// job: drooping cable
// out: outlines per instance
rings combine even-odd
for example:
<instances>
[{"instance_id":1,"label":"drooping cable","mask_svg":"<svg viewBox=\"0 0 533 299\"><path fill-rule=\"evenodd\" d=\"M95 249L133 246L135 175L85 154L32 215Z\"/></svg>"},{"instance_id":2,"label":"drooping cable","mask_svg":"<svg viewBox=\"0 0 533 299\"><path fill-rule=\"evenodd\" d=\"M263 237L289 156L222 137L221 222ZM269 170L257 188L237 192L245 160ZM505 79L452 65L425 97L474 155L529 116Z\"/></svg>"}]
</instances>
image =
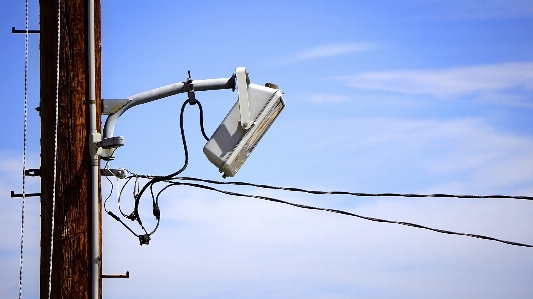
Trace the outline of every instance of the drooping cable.
<instances>
[{"instance_id":1,"label":"drooping cable","mask_svg":"<svg viewBox=\"0 0 533 299\"><path fill-rule=\"evenodd\" d=\"M129 177L120 190L119 194L118 195L118 209L122 216L127 218L129 216L122 211L121 204L121 200L122 194L125 188L128 184L134 177L132 176L133 177Z\"/></svg>"},{"instance_id":2,"label":"drooping cable","mask_svg":"<svg viewBox=\"0 0 533 299\"><path fill-rule=\"evenodd\" d=\"M57 147L58 139L59 95L59 82L60 70L59 66L60 58L61 27L61 0L58 0L58 4L57 33L57 43L56 78L56 87L55 110L55 119L54 142L54 151L53 174L52 201L51 229L50 246L50 264L48 282L48 298L50 299L51 295L51 285L52 279L54 239L55 219L55 205L57 173Z\"/></svg>"},{"instance_id":3,"label":"drooping cable","mask_svg":"<svg viewBox=\"0 0 533 299\"><path fill-rule=\"evenodd\" d=\"M415 194L409 193L405 194L399 193L365 193L341 191L327 191L307 190L299 188L289 187L282 187L259 184L256 184L244 182L226 182L187 177L176 177L175 180L194 181L222 185L226 185L249 186L267 189L282 190L287 191L308 193L311 194L338 195L347 195L361 197L397 197L420 198L428 197L439 198L450 198L473 199L510 199L533 200L533 196L494 195L468 195L446 194L438 193L440 194Z\"/></svg>"},{"instance_id":4,"label":"drooping cable","mask_svg":"<svg viewBox=\"0 0 533 299\"><path fill-rule=\"evenodd\" d=\"M498 242L508 245L533 248L533 245L509 241L504 240L482 235L456 232L447 230L439 229L417 224L408 222L388 220L360 215L336 209L323 208L299 204L293 203L270 197L256 195L252 195L228 191L217 189L209 186L193 183L173 182L166 186L158 195L170 186L177 185L189 186L217 192L233 196L255 198L267 201L284 204L305 209L316 210L340 214L343 215L355 217L369 221L393 224L402 225L420 229L428 230L439 233L469 237Z\"/></svg>"},{"instance_id":5,"label":"drooping cable","mask_svg":"<svg viewBox=\"0 0 533 299\"><path fill-rule=\"evenodd\" d=\"M183 172L187 168L188 164L188 149L185 136L184 129L184 122L183 118L186 105L191 103L188 98L183 104L180 111L180 130L181 136L184 152L184 164L180 169L175 172L165 176L153 176L149 182L145 184L141 190L136 194L135 199L135 205L133 213L129 217L137 220L142 227L142 222L138 214L138 208L140 199L147 188L149 187L151 188L155 183L171 179ZM205 133L203 125L203 110L200 102L196 100L195 104L197 104L199 108L200 112L200 126L202 134L207 141L209 139ZM152 193L152 197L154 208L154 216L159 219L159 209L155 200Z\"/></svg>"},{"instance_id":6,"label":"drooping cable","mask_svg":"<svg viewBox=\"0 0 533 299\"><path fill-rule=\"evenodd\" d=\"M182 167L175 172L165 176L149 176L136 175L132 172L128 171L132 176L128 177L127 180L120 190L117 200L118 200L118 208L120 212L124 217L137 222L145 233L145 235L138 235L116 215L104 208L107 213L113 218L118 221L136 236L140 239L141 244L147 244L150 239L150 236L158 229L160 221L160 213L158 201L154 195L153 186L158 182L170 180L184 171L188 165L188 150L184 130L184 111L187 104L194 105L198 105L200 116L200 127L203 137L208 140L203 124L203 109L200 102L196 99L194 103L187 99L183 104L180 111L180 131L184 152L184 163ZM154 229L150 232L147 231L143 224L138 210L141 197L148 187L152 198L153 215L156 219L156 224ZM123 212L120 203L123 190L133 177L135 179L134 188L134 209L128 216ZM138 186L138 178L147 178L151 180L143 186L139 191ZM105 200L104 207L107 200Z\"/></svg>"},{"instance_id":7,"label":"drooping cable","mask_svg":"<svg viewBox=\"0 0 533 299\"><path fill-rule=\"evenodd\" d=\"M107 199L111 197L113 189L113 183L106 177L111 184L111 190L109 195L106 199L104 203L104 211L113 218L119 222L126 228L134 235L139 238L139 235L137 234L126 224L116 215L111 211L106 208ZM120 197L124 188L127 183L120 190L120 192L118 192L118 185L117 188L118 195L118 199L120 202ZM119 178L115 177L117 179L117 183L119 182ZM130 182L128 181L132 178L129 178L127 182ZM106 163L106 167L107 165L109 163Z\"/></svg>"},{"instance_id":8,"label":"drooping cable","mask_svg":"<svg viewBox=\"0 0 533 299\"><path fill-rule=\"evenodd\" d=\"M188 151L185 137L184 133L183 120L184 110L186 106L189 102L188 98L182 105L180 112L180 130L184 151L184 163L182 167L177 171L168 175L164 176L156 176L152 178L149 182L145 184L139 192L134 196L135 200L134 209L132 213L127 217L131 220L136 220L143 229L144 229L141 219L138 212L139 203L142 196L145 190L152 185L158 182L170 179L175 176L180 174L181 172L185 170L188 165Z\"/></svg>"},{"instance_id":9,"label":"drooping cable","mask_svg":"<svg viewBox=\"0 0 533 299\"><path fill-rule=\"evenodd\" d=\"M509 245L527 247L533 247L532 245L498 239L492 237L474 234L456 232L433 228L413 223L398 221L394 221L358 215L344 211L325 208L320 208L304 205L296 204L273 198L239 193L221 190L211 187L199 184L178 182L181 181L194 181L214 184L225 185L251 186L261 188L307 193L317 195L321 194L328 195L348 195L362 197L408 197L412 198L417 197L435 197L473 199L498 199L502 198L507 199L533 200L533 197L527 196L493 195L465 195L443 194L411 194L389 193L359 193L343 191L320 191L289 187L281 187L243 182L225 182L210 180L188 177L177 177L164 181L169 183L159 191L155 199L158 205L160 195L168 188L175 185L183 185L215 191L229 195L249 197L257 198L302 208L325 211L352 216L371 221L388 223L408 226L432 231L447 234L464 236L499 242ZM131 175L128 179L133 177L140 178L152 178L155 176L137 174L125 169Z\"/></svg>"},{"instance_id":10,"label":"drooping cable","mask_svg":"<svg viewBox=\"0 0 533 299\"><path fill-rule=\"evenodd\" d=\"M29 32L29 0L26 0L25 7L25 55L24 78L24 108L23 141L23 160L22 183L22 196L21 219L21 229L20 252L19 277L19 299L23 298L22 297L23 269L23 260L24 240L25 206L25 201L26 193L25 189L26 181L25 179L26 175L26 166L27 144L27 113L28 91L28 56L29 38L28 40Z\"/></svg>"},{"instance_id":11,"label":"drooping cable","mask_svg":"<svg viewBox=\"0 0 533 299\"><path fill-rule=\"evenodd\" d=\"M107 200L112 196L114 188L114 186L113 182L109 179L107 175L106 174L106 178L109 182L111 186L111 189L109 194L104 201L104 211L113 218L119 222L126 228L134 235L139 238L139 235L137 234L126 224L116 215L111 211L106 208ZM122 188L119 187L119 179L113 172L109 171L109 164L110 160L108 160L103 168L113 175L117 182L117 199L119 204L118 205L119 209L123 216L126 216L122 211L120 208L120 198L124 189L124 188L132 178L132 177L128 178L128 179Z\"/></svg>"},{"instance_id":12,"label":"drooping cable","mask_svg":"<svg viewBox=\"0 0 533 299\"><path fill-rule=\"evenodd\" d=\"M209 139L206 134L204 129L203 120L203 109L201 103L197 100L196 99L196 104L198 105L200 113L199 120L200 118L200 126L201 132L205 140L208 141Z\"/></svg>"},{"instance_id":13,"label":"drooping cable","mask_svg":"<svg viewBox=\"0 0 533 299\"><path fill-rule=\"evenodd\" d=\"M138 192L134 192L135 206L134 210L127 218L133 220L137 219L142 228L146 231L142 225L138 212L138 207L140 199L144 191L149 187L152 198L154 210L154 215L157 219L157 223L156 227L147 237L154 233L159 225L160 217L158 204L160 195L171 186L182 185L205 189L233 196L250 197L289 205L301 208L325 211L359 218L370 221L402 225L431 231L445 234L458 235L498 242L509 245L527 247L533 247L532 245L503 240L487 236L481 235L457 232L433 228L413 223L400 221L395 221L365 216L360 215L340 210L316 207L292 203L285 201L269 197L255 195L251 195L221 190L208 186L199 184L178 182L179 181L196 181L215 184L250 186L263 188L314 194L347 195L363 197L410 197L463 198L467 199L480 198L501 198L512 199L533 200L533 197L529 196L491 195L465 195L443 194L413 194L391 193L360 193L341 191L325 191L307 190L299 188L285 187L280 187L242 182L224 182L209 180L187 177L175 177L187 167L188 161L188 152L183 127L183 114L185 105L190 101L188 100L183 103L180 115L180 126L185 155L185 162L183 167L175 173L167 176L158 176L137 174L127 170L126 171L131 174L123 188L132 179L146 178L151 180ZM155 183L164 181L169 184L160 190L154 198L153 187ZM203 127L203 113L201 105L198 102L200 111L200 124L202 133L205 139L208 140ZM131 231L134 235L138 236L117 217L113 216ZM120 194L119 196L119 209L120 207Z\"/></svg>"},{"instance_id":14,"label":"drooping cable","mask_svg":"<svg viewBox=\"0 0 533 299\"><path fill-rule=\"evenodd\" d=\"M150 181L143 186L139 193L136 194L135 199L135 207L133 211L132 217L134 217L139 220L138 210L139 208L139 202L145 190L152 185L158 182L171 179L184 171L187 167L189 163L189 152L187 148L187 141L185 138L185 133L183 127L183 114L185 110L186 105L190 102L188 98L181 106L180 115L180 125L181 141L183 144L183 148L185 159L182 166L179 170L172 173L168 175L162 176L157 176L153 177Z\"/></svg>"},{"instance_id":15,"label":"drooping cable","mask_svg":"<svg viewBox=\"0 0 533 299\"><path fill-rule=\"evenodd\" d=\"M153 207L153 213L157 220L157 224L155 228L151 233L144 236L139 236L136 234L116 216L109 214L115 219L120 222L141 240L141 244L147 244L151 236L158 228L160 219L159 202L159 196L171 186L181 185L204 189L234 196L249 197L285 204L300 208L330 212L359 218L370 221L401 225L428 230L439 233L464 236L498 242L509 245L527 247L533 247L532 245L503 240L483 235L456 232L452 231L439 229L408 222L390 220L364 216L340 210L315 207L293 203L274 198L262 196L226 191L200 184L179 182L180 181L197 181L207 183L216 184L248 186L263 188L315 194L346 195L364 197L441 197L448 198L452 197L457 198L506 198L528 200L533 200L533 197L527 196L487 195L465 195L443 194L424 194L380 193L360 193L341 191L325 191L307 190L299 188L285 187L280 187L242 182L224 182L186 177L176 177L188 166L188 151L183 128L183 119L184 109L189 100L186 100L182 106L180 114L180 128L182 140L184 148L185 160L183 167L178 171L166 176L139 175L127 170L131 175L124 186L128 183L131 178L135 178L136 182L140 178L146 178L151 180L142 187L141 191L135 192L134 186L134 196L135 204L134 211L126 217L132 220L137 220L141 227L146 232L139 215L138 210L140 199L145 190L149 187L152 199ZM206 140L210 139L206 136L203 126L203 112L201 104L198 101L198 105L200 112L200 125L202 134ZM169 183L159 191L154 198L153 185L158 182L164 182ZM142 237L146 237L146 243L143 243ZM119 210L120 208L120 197L119 193Z\"/></svg>"},{"instance_id":16,"label":"drooping cable","mask_svg":"<svg viewBox=\"0 0 533 299\"><path fill-rule=\"evenodd\" d=\"M109 182L111 186L111 188L109 194L104 201L103 207L105 212L108 212L107 207L106 209L107 200L112 196L114 188L114 186L113 182L109 179L107 175L105 177ZM114 176L118 183L118 177L117 177L110 171L109 170L109 164L110 160L109 160L105 163L104 170L106 170ZM118 184L117 186L118 189Z\"/></svg>"}]
</instances>

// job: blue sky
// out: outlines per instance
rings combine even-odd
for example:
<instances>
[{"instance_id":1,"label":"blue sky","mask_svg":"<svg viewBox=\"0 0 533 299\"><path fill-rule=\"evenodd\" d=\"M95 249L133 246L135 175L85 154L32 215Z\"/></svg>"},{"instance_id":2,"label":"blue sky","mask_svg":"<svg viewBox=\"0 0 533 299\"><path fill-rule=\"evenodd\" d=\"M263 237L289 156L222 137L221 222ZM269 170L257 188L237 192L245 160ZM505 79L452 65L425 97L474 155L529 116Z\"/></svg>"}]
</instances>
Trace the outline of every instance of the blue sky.
<instances>
[{"instance_id":1,"label":"blue sky","mask_svg":"<svg viewBox=\"0 0 533 299\"><path fill-rule=\"evenodd\" d=\"M102 93L104 98L123 98L164 85L185 80L189 69L193 79L230 77L237 67L246 66L253 83L275 82L285 93L286 108L235 177L230 180L313 189L363 192L436 193L533 195L533 2L524 0L446 1L436 0L364 1L102 1ZM237 198L186 187L169 188L161 198L161 223L149 246L139 246L137 240L117 222L104 214L103 273L130 273L131 279L103 281L103 298L529 298L532 291L533 250L482 240L441 234L397 225L381 224L324 212L303 210L256 199ZM297 203L346 210L353 213L533 244L533 205L527 201L494 199L467 200L463 199L359 198L340 196L314 196L241 187L227 190L270 196ZM24 35L11 35L11 26L24 29L24 1L0 0L0 118L2 126L0 149L0 268L0 297L16 297L18 290L21 202L8 197L10 190L21 191L24 79ZM164 175L179 169L183 162L178 113L185 96L180 95L133 108L121 116L114 133L125 137L126 145L118 150L110 168L126 168L138 173ZM26 199L24 298L38 297L39 243L39 199ZM39 94L39 36L30 35L29 60L28 168L39 168L39 118L36 112ZM185 128L190 156L189 167L182 175L219 180L220 174L201 152L205 143L198 129L198 113L196 107L186 107ZM206 132L210 136L238 98L231 90L196 93L204 108ZM38 29L38 1L30 1L30 29ZM152 225L148 200L140 205L148 226ZM131 187L121 200L125 210L132 209ZM39 179L28 178L27 192L39 191ZM112 193L107 205L116 212L117 194ZM110 193L110 184L103 180L104 199Z\"/></svg>"}]
</instances>

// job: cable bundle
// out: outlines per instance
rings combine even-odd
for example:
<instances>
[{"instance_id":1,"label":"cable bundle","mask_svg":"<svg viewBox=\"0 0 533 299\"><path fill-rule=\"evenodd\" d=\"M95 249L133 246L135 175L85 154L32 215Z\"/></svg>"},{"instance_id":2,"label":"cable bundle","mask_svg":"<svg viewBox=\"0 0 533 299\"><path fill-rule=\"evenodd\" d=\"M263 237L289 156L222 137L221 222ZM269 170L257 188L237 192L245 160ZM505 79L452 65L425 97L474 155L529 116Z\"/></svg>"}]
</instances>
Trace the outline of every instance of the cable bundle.
<instances>
[{"instance_id":1,"label":"cable bundle","mask_svg":"<svg viewBox=\"0 0 533 299\"><path fill-rule=\"evenodd\" d=\"M126 177L127 181L119 192L118 201L118 208L123 217L137 222L145 233L141 235L136 233L114 213L107 210L105 204L113 191L113 183L108 179L112 186L110 194L104 202L104 209L108 214L127 228L133 234L138 237L141 245L150 243L150 237L158 229L160 220L159 197L164 191L173 186L187 186L216 192L234 196L254 198L288 205L304 209L317 210L355 217L369 221L401 225L428 230L439 233L469 237L498 242L509 245L525 247L533 247L533 245L503 240L483 235L457 232L435 228L408 222L388 220L360 215L340 210L317 207L293 203L270 197L232 192L218 189L202 184L186 182L190 181L221 185L230 185L245 186L294 192L300 192L317 195L346 195L360 197L406 197L410 198L421 197L448 198L477 199L485 199L489 198L508 199L533 200L532 196L486 195L466 195L444 194L412 194L390 193L361 193L342 191L326 191L308 190L291 187L280 187L242 182L224 182L188 177L176 177L188 167L188 151L183 126L183 115L186 104L198 104L200 115L200 126L202 134L206 140L210 140L205 133L203 125L203 110L199 100L194 103L188 99L182 104L180 115L180 129L184 150L185 160L183 166L177 171L165 176L142 175L126 170L130 175ZM157 222L155 227L149 234L142 223L138 208L142 195L149 187L152 199L153 214ZM120 201L124 187L134 178L134 209L130 214L126 214L121 210ZM153 186L160 181L168 183L154 196ZM143 187L139 188L139 178L150 179Z\"/></svg>"}]
</instances>

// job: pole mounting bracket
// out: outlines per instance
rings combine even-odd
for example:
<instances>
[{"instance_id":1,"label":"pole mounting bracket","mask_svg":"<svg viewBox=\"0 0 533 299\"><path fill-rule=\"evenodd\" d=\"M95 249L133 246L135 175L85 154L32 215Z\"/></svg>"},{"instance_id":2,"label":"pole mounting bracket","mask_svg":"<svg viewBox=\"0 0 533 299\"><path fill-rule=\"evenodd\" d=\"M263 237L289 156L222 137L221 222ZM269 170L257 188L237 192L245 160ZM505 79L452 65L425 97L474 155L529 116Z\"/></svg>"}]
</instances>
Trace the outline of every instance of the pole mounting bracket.
<instances>
[{"instance_id":1,"label":"pole mounting bracket","mask_svg":"<svg viewBox=\"0 0 533 299\"><path fill-rule=\"evenodd\" d=\"M25 34L26 32L26 31L24 28L23 30L17 29L14 27L12 27L12 34ZM28 30L28 33L31 34L40 34L40 30Z\"/></svg>"},{"instance_id":2,"label":"pole mounting bracket","mask_svg":"<svg viewBox=\"0 0 533 299\"><path fill-rule=\"evenodd\" d=\"M26 169L24 173L25 176L35 177L37 176L41 176L41 170L40 168L38 169Z\"/></svg>"},{"instance_id":3,"label":"pole mounting bracket","mask_svg":"<svg viewBox=\"0 0 533 299\"><path fill-rule=\"evenodd\" d=\"M249 129L252 126L253 122L251 121L249 104L248 91L249 78L244 67L237 67L236 70L236 77L238 92L238 98L240 115L240 119L241 127L245 130Z\"/></svg>"},{"instance_id":4,"label":"pole mounting bracket","mask_svg":"<svg viewBox=\"0 0 533 299\"><path fill-rule=\"evenodd\" d=\"M26 192L25 197L37 197L41 196L41 193L27 193ZM19 198L23 197L23 194L17 194L13 191L11 191L11 197L14 198Z\"/></svg>"},{"instance_id":5,"label":"pole mounting bracket","mask_svg":"<svg viewBox=\"0 0 533 299\"><path fill-rule=\"evenodd\" d=\"M129 271L125 271L127 272L124 274L102 274L102 278L127 278L131 277L129 275Z\"/></svg>"}]
</instances>

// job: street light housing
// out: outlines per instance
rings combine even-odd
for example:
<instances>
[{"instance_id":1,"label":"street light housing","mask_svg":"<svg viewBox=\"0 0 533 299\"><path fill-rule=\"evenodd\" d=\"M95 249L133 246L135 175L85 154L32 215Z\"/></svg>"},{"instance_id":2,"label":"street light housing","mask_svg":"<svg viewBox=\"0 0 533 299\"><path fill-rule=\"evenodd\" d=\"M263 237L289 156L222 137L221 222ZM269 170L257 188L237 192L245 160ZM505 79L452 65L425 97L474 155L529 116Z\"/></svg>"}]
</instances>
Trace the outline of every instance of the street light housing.
<instances>
[{"instance_id":1,"label":"street light housing","mask_svg":"<svg viewBox=\"0 0 533 299\"><path fill-rule=\"evenodd\" d=\"M224 178L228 177L233 177L238 171L271 125L285 106L283 98L283 92L278 89L276 85L267 83L265 86L249 83L247 77L239 76L239 69L237 69L237 85L239 89L239 99L219 126L204 147L203 151L211 163L218 167ZM249 117L245 114L249 109ZM245 123L242 119L250 119ZM243 88L246 88L246 93L243 93ZM242 107L247 104L249 107ZM244 79L246 84L242 84ZM247 99L242 98L247 95Z\"/></svg>"},{"instance_id":2,"label":"street light housing","mask_svg":"<svg viewBox=\"0 0 533 299\"><path fill-rule=\"evenodd\" d=\"M251 83L244 67L238 67L231 78L225 78L201 80L192 80L189 73L188 81L175 83L134 95L126 99L112 100L103 100L103 114L108 114L101 137L96 133L90 143L94 145L94 151L102 152L102 158L106 160L113 160L113 154L116 148L124 145L124 138L120 136L114 136L115 125L122 114L133 107L181 93L188 93L191 104L195 92L213 90L220 90L227 89L238 90L238 100L204 147L203 151L209 160L218 167L224 178L228 176L233 177L241 167L271 125L285 106L283 99L283 93L276 85L268 83L263 86Z\"/></svg>"}]
</instances>

